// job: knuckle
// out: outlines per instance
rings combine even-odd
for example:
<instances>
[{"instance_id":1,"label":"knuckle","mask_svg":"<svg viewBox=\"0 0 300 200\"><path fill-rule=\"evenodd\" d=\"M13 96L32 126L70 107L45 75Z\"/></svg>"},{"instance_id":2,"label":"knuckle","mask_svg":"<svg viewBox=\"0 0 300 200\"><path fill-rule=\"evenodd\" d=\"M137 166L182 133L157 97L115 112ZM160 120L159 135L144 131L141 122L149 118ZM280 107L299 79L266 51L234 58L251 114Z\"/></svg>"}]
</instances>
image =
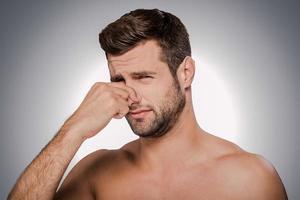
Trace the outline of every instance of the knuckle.
<instances>
[{"instance_id":1,"label":"knuckle","mask_svg":"<svg viewBox=\"0 0 300 200\"><path fill-rule=\"evenodd\" d=\"M113 104L116 100L109 92L105 92L103 95L103 100L109 104Z\"/></svg>"},{"instance_id":2,"label":"knuckle","mask_svg":"<svg viewBox=\"0 0 300 200\"><path fill-rule=\"evenodd\" d=\"M109 93L109 102L110 100L113 105L119 104L119 100L120 101L118 97L115 95L111 93Z\"/></svg>"},{"instance_id":3,"label":"knuckle","mask_svg":"<svg viewBox=\"0 0 300 200\"><path fill-rule=\"evenodd\" d=\"M92 87L94 87L94 88L99 86L101 83L102 82L95 82Z\"/></svg>"},{"instance_id":4,"label":"knuckle","mask_svg":"<svg viewBox=\"0 0 300 200\"><path fill-rule=\"evenodd\" d=\"M107 84L103 83L98 83L98 86L96 86L100 89L98 90L106 90L107 88Z\"/></svg>"},{"instance_id":5,"label":"knuckle","mask_svg":"<svg viewBox=\"0 0 300 200\"><path fill-rule=\"evenodd\" d=\"M109 101L108 100L107 105L110 110L112 110L116 111L116 109L118 109L116 105L117 104L116 100L113 99Z\"/></svg>"},{"instance_id":6,"label":"knuckle","mask_svg":"<svg viewBox=\"0 0 300 200\"><path fill-rule=\"evenodd\" d=\"M103 90L107 88L107 84L102 82L97 82L92 86L95 88L101 90Z\"/></svg>"},{"instance_id":7,"label":"knuckle","mask_svg":"<svg viewBox=\"0 0 300 200\"><path fill-rule=\"evenodd\" d=\"M115 100L115 102L118 98L115 94L114 92L110 91L106 91L107 97L112 100Z\"/></svg>"},{"instance_id":8,"label":"knuckle","mask_svg":"<svg viewBox=\"0 0 300 200\"><path fill-rule=\"evenodd\" d=\"M103 90L99 92L99 95L103 97L101 98L105 98L104 99L109 101L110 99L114 98L114 93L112 91L108 90Z\"/></svg>"}]
</instances>

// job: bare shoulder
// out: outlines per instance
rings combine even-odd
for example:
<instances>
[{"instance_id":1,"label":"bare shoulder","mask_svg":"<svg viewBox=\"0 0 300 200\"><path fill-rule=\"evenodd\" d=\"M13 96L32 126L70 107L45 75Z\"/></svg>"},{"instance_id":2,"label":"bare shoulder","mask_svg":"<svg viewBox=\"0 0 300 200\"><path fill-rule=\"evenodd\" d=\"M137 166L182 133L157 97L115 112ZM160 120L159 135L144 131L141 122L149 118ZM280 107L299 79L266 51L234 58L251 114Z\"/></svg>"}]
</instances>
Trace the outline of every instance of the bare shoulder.
<instances>
[{"instance_id":1,"label":"bare shoulder","mask_svg":"<svg viewBox=\"0 0 300 200\"><path fill-rule=\"evenodd\" d=\"M122 166L122 160L126 160L124 150L118 149L120 150L112 150L102 149L94 152L88 155L79 161L72 169L67 176L63 182L56 195L56 199L76 199L76 198L80 199L82 198L87 199L91 198L92 200L95 192L94 189L95 180L99 177L106 173L114 168Z\"/></svg>"},{"instance_id":2,"label":"bare shoulder","mask_svg":"<svg viewBox=\"0 0 300 200\"><path fill-rule=\"evenodd\" d=\"M228 151L217 158L215 162L217 167L218 172L225 174L227 188L235 188L237 198L244 199L265 199L280 200L287 199L286 193L284 187L280 178L275 168L270 162L260 155L255 154L247 152L243 150L236 145L230 142L224 141L223 144L227 147Z\"/></svg>"}]
</instances>

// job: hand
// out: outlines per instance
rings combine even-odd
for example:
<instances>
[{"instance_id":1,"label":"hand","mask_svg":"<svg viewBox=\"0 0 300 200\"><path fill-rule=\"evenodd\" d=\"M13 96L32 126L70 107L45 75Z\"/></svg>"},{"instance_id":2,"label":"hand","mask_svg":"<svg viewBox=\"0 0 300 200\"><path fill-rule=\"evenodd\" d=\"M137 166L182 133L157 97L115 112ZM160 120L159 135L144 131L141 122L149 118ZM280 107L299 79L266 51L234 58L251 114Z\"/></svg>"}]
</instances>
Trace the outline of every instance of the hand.
<instances>
[{"instance_id":1,"label":"hand","mask_svg":"<svg viewBox=\"0 0 300 200\"><path fill-rule=\"evenodd\" d=\"M129 107L132 103L140 101L136 93L132 88L128 87L123 83L119 82L110 83L106 83L96 82L91 88L81 104L71 117L67 120L63 126L63 128L70 130L74 130L82 139L86 139L91 137L95 135L105 127L109 123L112 118L120 119L124 117L129 111Z\"/></svg>"}]
</instances>

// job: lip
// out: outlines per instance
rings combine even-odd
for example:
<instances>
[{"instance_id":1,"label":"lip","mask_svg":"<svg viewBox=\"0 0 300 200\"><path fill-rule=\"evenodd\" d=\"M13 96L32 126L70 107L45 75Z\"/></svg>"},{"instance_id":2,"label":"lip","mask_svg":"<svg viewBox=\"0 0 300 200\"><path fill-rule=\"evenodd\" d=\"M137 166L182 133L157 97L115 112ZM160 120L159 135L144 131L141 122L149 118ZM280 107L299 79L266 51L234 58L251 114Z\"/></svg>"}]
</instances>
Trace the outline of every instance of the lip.
<instances>
[{"instance_id":1,"label":"lip","mask_svg":"<svg viewBox=\"0 0 300 200\"><path fill-rule=\"evenodd\" d=\"M134 118L143 118L152 110L148 109L141 109L132 111L129 112L131 117Z\"/></svg>"},{"instance_id":2,"label":"lip","mask_svg":"<svg viewBox=\"0 0 300 200\"><path fill-rule=\"evenodd\" d=\"M139 110L130 111L131 114L138 114L138 113L150 111L150 109L137 109Z\"/></svg>"}]
</instances>

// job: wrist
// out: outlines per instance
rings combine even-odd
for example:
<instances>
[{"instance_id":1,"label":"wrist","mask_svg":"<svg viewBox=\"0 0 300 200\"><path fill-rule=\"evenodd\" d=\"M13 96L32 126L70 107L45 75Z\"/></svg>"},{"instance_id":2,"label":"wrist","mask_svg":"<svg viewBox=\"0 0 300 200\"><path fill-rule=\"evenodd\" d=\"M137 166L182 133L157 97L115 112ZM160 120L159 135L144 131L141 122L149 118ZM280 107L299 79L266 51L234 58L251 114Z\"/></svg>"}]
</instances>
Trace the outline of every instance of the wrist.
<instances>
[{"instance_id":1,"label":"wrist","mask_svg":"<svg viewBox=\"0 0 300 200\"><path fill-rule=\"evenodd\" d=\"M58 134L63 136L68 141L72 143L80 144L81 145L86 139L81 132L79 128L78 130L77 128L72 126L72 127L66 124L62 126Z\"/></svg>"}]
</instances>

